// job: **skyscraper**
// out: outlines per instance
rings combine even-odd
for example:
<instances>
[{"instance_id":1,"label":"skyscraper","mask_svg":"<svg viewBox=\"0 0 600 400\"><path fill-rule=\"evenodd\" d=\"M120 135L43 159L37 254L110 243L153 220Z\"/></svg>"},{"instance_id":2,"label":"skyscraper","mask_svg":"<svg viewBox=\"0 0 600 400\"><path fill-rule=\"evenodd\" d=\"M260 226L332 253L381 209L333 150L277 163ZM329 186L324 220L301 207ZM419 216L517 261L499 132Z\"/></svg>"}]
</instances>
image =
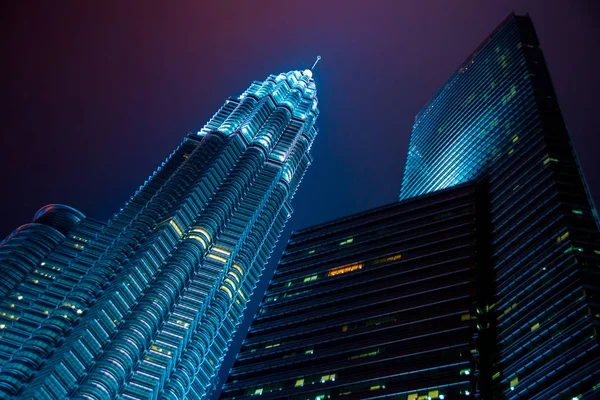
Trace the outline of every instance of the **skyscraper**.
<instances>
[{"instance_id":1,"label":"skyscraper","mask_svg":"<svg viewBox=\"0 0 600 400\"><path fill-rule=\"evenodd\" d=\"M424 271L413 268L424 254L444 256L445 247L427 235L443 227L446 210L440 212L439 219L423 220L419 230L404 232L399 224L397 254L403 256L379 272L380 247L395 233L379 227L378 209L298 232L293 236L224 391L225 398L264 393L271 398L283 397L286 389L298 399L320 399L344 395L362 398L389 397L408 400L478 396L483 398L572 399L596 399L600 392L600 355L597 331L600 321L599 296L600 240L597 217L561 115L542 52L529 16L510 15L443 85L414 120L399 204L389 206L389 210L423 206L442 200L450 194L475 184L472 243L467 233L455 245L471 243L475 257L462 261L463 275L451 273L443 279L426 273L433 263L424 261ZM280 309L291 314L295 303L300 317L308 319L314 332L298 343L303 328L294 329L295 319L279 315ZM463 277L465 303L460 311L448 308L455 292L450 286ZM303 243L315 247L315 255L301 259L296 250L305 250ZM414 254L410 242L421 240L426 247L423 254ZM414 316L406 317L394 310L414 306ZM344 272L333 285L335 264L334 259ZM380 305L381 299L397 299L397 305ZM441 302L432 312L422 305L428 303ZM402 273L407 285L393 286ZM420 294L430 293L420 303L412 301ZM469 349L466 326L473 328ZM301 354L300 344L315 354ZM341 317L356 318L364 322L343 321ZM307 374L311 366L322 376ZM377 283L377 273L388 278ZM346 306L358 308L345 315ZM358 307L372 308L365 315ZM303 278L303 269L314 274ZM376 329L363 321L379 324ZM379 318L390 313L394 319ZM335 236L341 231L348 239ZM428 364L430 354L438 355ZM319 370L322 362L329 370ZM317 255L321 247L327 254ZM438 274L449 271L439 267Z\"/></svg>"},{"instance_id":2,"label":"skyscraper","mask_svg":"<svg viewBox=\"0 0 600 400\"><path fill-rule=\"evenodd\" d=\"M487 181L492 238L490 263L495 277L495 292L490 329L496 330L497 357L492 366L493 387L497 396L547 399L562 392L578 394L600 383L600 360L598 348L597 326L600 322L598 263L600 252L597 217L561 114L545 61L530 18L511 15L466 61L449 79L417 116L412 132L400 200L474 179Z\"/></svg>"},{"instance_id":3,"label":"skyscraper","mask_svg":"<svg viewBox=\"0 0 600 400\"><path fill-rule=\"evenodd\" d=\"M314 124L318 114L316 90L310 69L269 76L264 82L254 82L239 98L230 98L199 132L189 135L107 224L92 221L71 207L51 205L39 211L33 222L18 229L0 244L0 308L0 398L52 399L69 397L94 399L203 398L209 388L270 253L292 211L291 200L311 160L309 152L317 131Z\"/></svg>"}]
</instances>

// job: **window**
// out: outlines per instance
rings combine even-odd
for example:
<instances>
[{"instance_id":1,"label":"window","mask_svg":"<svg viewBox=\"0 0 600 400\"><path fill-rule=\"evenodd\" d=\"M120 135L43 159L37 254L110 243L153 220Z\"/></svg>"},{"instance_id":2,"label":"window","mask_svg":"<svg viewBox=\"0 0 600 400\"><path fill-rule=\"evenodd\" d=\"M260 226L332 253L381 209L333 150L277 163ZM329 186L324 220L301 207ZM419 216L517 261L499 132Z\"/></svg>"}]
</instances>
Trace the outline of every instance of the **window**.
<instances>
[{"instance_id":1,"label":"window","mask_svg":"<svg viewBox=\"0 0 600 400\"><path fill-rule=\"evenodd\" d=\"M354 264L349 264L338 267L331 269L327 272L329 277L338 275L362 269L363 265L362 263L352 263Z\"/></svg>"},{"instance_id":2,"label":"window","mask_svg":"<svg viewBox=\"0 0 600 400\"><path fill-rule=\"evenodd\" d=\"M349 244L353 242L353 238L351 237L344 240L345 241L340 242L340 245L344 245Z\"/></svg>"}]
</instances>

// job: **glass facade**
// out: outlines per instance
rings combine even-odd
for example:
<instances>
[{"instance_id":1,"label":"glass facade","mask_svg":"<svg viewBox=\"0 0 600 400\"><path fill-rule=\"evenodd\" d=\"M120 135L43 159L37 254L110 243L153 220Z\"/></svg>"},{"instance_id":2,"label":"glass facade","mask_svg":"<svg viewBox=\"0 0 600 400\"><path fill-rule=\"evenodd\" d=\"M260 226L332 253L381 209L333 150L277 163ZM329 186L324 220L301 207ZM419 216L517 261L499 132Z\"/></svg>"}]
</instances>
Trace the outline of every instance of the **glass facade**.
<instances>
[{"instance_id":1,"label":"glass facade","mask_svg":"<svg viewBox=\"0 0 600 400\"><path fill-rule=\"evenodd\" d=\"M63 206L48 206L38 212L33 223L19 228L0 244L0 267L9 272L0 277L0 398L46 399L71 398L104 399L205 398L257 281L292 209L291 200L311 160L309 152L317 131L314 124L318 114L315 84L309 71L294 71L268 77L264 82L254 82L240 97L230 98L199 132L189 135L107 224L90 220L76 210Z\"/></svg>"},{"instance_id":2,"label":"glass facade","mask_svg":"<svg viewBox=\"0 0 600 400\"><path fill-rule=\"evenodd\" d=\"M467 60L436 94L417 116L413 129L400 198L405 199L475 179L487 182L491 233L491 261L495 283L495 300L486 306L490 311L487 318L495 337L496 354L491 363L491 383L495 398L597 398L600 381L600 356L598 349L597 327L600 322L598 307L600 283L598 276L600 242L597 225L597 215L590 198L563 120L540 47L530 17L511 15Z\"/></svg>"},{"instance_id":3,"label":"glass facade","mask_svg":"<svg viewBox=\"0 0 600 400\"><path fill-rule=\"evenodd\" d=\"M478 288L487 285L476 272L481 256L477 251L479 241L487 238L484 225L479 225L477 215L478 189L472 183L375 209L293 233L223 391L222 399L266 398L306 399L347 398L392 398L402 400L458 398L476 392L479 374L478 357Z\"/></svg>"}]
</instances>

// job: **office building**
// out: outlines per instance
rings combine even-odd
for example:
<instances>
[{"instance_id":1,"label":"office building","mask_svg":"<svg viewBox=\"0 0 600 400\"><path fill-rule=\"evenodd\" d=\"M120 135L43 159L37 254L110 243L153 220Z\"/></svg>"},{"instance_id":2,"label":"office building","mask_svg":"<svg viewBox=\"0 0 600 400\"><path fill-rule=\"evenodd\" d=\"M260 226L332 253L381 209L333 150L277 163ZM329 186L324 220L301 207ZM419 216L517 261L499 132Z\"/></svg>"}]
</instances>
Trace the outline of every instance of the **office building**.
<instances>
[{"instance_id":1,"label":"office building","mask_svg":"<svg viewBox=\"0 0 600 400\"><path fill-rule=\"evenodd\" d=\"M485 248L487 226L478 205L481 192L476 185L468 183L456 187L378 208L296 232L292 236L236 361L222 395L223 399L270 398L302 399L355 398L398 398L402 399L451 398L476 392L479 372L478 304L488 299L479 299L478 287L490 287L489 277L478 274L478 265L486 262L478 248Z\"/></svg>"}]
</instances>

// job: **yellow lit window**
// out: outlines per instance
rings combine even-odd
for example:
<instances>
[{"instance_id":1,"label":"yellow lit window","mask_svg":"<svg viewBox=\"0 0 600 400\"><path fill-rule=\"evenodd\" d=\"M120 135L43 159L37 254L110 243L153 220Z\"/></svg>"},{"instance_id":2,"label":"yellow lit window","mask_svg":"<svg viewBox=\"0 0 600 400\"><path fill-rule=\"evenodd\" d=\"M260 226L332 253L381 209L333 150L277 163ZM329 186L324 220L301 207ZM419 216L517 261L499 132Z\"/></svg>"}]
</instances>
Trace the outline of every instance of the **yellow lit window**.
<instances>
[{"instance_id":1,"label":"yellow lit window","mask_svg":"<svg viewBox=\"0 0 600 400\"><path fill-rule=\"evenodd\" d=\"M539 328L540 324L538 323L534 324L531 328L531 331L534 331Z\"/></svg>"},{"instance_id":2,"label":"yellow lit window","mask_svg":"<svg viewBox=\"0 0 600 400\"><path fill-rule=\"evenodd\" d=\"M549 157L548 157L544 160L543 164L545 165L549 163L550 162L559 162L559 160L555 158Z\"/></svg>"},{"instance_id":3,"label":"yellow lit window","mask_svg":"<svg viewBox=\"0 0 600 400\"><path fill-rule=\"evenodd\" d=\"M494 380L500 377L500 372L496 372L493 376L492 379Z\"/></svg>"},{"instance_id":4,"label":"yellow lit window","mask_svg":"<svg viewBox=\"0 0 600 400\"><path fill-rule=\"evenodd\" d=\"M318 279L318 275L312 275L314 276L305 277L303 281L303 283L310 282L315 280Z\"/></svg>"},{"instance_id":5,"label":"yellow lit window","mask_svg":"<svg viewBox=\"0 0 600 400\"><path fill-rule=\"evenodd\" d=\"M208 243L211 243L212 239L212 238L208 231L203 228L199 227L195 227L191 229L191 232L199 233L199 234L203 235Z\"/></svg>"},{"instance_id":6,"label":"yellow lit window","mask_svg":"<svg viewBox=\"0 0 600 400\"><path fill-rule=\"evenodd\" d=\"M564 234L558 237L557 238L557 243L559 243L564 240L566 240L569 236L569 232L565 232Z\"/></svg>"},{"instance_id":7,"label":"yellow lit window","mask_svg":"<svg viewBox=\"0 0 600 400\"><path fill-rule=\"evenodd\" d=\"M230 284L230 285L234 287L234 289L237 289L237 284L232 280L233 279L227 278L223 281L225 282Z\"/></svg>"},{"instance_id":8,"label":"yellow lit window","mask_svg":"<svg viewBox=\"0 0 600 400\"><path fill-rule=\"evenodd\" d=\"M435 391L429 391L428 393L428 397L431 398L435 398L439 397L439 391L437 390L433 390Z\"/></svg>"},{"instance_id":9,"label":"yellow lit window","mask_svg":"<svg viewBox=\"0 0 600 400\"><path fill-rule=\"evenodd\" d=\"M221 254L225 254L223 255L228 256L230 255L230 252L225 249L214 246L212 250Z\"/></svg>"},{"instance_id":10,"label":"yellow lit window","mask_svg":"<svg viewBox=\"0 0 600 400\"><path fill-rule=\"evenodd\" d=\"M465 314L461 316L461 321L463 321L470 320L471 318L470 314Z\"/></svg>"},{"instance_id":11,"label":"yellow lit window","mask_svg":"<svg viewBox=\"0 0 600 400\"><path fill-rule=\"evenodd\" d=\"M334 268L329 270L328 272L328 276L334 276L354 271L362 269L363 265L362 263L355 263L353 264L349 264Z\"/></svg>"},{"instance_id":12,"label":"yellow lit window","mask_svg":"<svg viewBox=\"0 0 600 400\"><path fill-rule=\"evenodd\" d=\"M172 219L169 222L170 224L175 230L179 236L180 238L183 234L183 233L181 229L176 222Z\"/></svg>"},{"instance_id":13,"label":"yellow lit window","mask_svg":"<svg viewBox=\"0 0 600 400\"><path fill-rule=\"evenodd\" d=\"M242 276L244 276L244 270L238 265L234 264L232 267L238 271L241 275Z\"/></svg>"},{"instance_id":14,"label":"yellow lit window","mask_svg":"<svg viewBox=\"0 0 600 400\"><path fill-rule=\"evenodd\" d=\"M510 387L513 388L517 385L519 381L518 377L516 377L510 381Z\"/></svg>"},{"instance_id":15,"label":"yellow lit window","mask_svg":"<svg viewBox=\"0 0 600 400\"><path fill-rule=\"evenodd\" d=\"M227 260L224 258L220 256L213 254L209 254L208 257L222 262L226 262Z\"/></svg>"},{"instance_id":16,"label":"yellow lit window","mask_svg":"<svg viewBox=\"0 0 600 400\"><path fill-rule=\"evenodd\" d=\"M273 343L275 344L270 344L265 346L265 348L271 348L280 346L280 343Z\"/></svg>"},{"instance_id":17,"label":"yellow lit window","mask_svg":"<svg viewBox=\"0 0 600 400\"><path fill-rule=\"evenodd\" d=\"M519 137L518 136L514 136L512 140L513 143L517 141L518 141Z\"/></svg>"},{"instance_id":18,"label":"yellow lit window","mask_svg":"<svg viewBox=\"0 0 600 400\"><path fill-rule=\"evenodd\" d=\"M193 239L199 241L202 245L205 250L207 247L207 243L204 238L199 235L195 234L190 234L188 237L188 238Z\"/></svg>"},{"instance_id":19,"label":"yellow lit window","mask_svg":"<svg viewBox=\"0 0 600 400\"><path fill-rule=\"evenodd\" d=\"M304 384L304 379L302 378L303 379L298 379L295 383L295 387L302 387Z\"/></svg>"},{"instance_id":20,"label":"yellow lit window","mask_svg":"<svg viewBox=\"0 0 600 400\"><path fill-rule=\"evenodd\" d=\"M335 381L336 375L337 374L331 374L329 375L323 375L321 378L321 383L324 383L330 381Z\"/></svg>"},{"instance_id":21,"label":"yellow lit window","mask_svg":"<svg viewBox=\"0 0 600 400\"><path fill-rule=\"evenodd\" d=\"M220 287L220 289L228 294L230 298L233 298L233 296L230 290L230 289L223 285L223 286Z\"/></svg>"},{"instance_id":22,"label":"yellow lit window","mask_svg":"<svg viewBox=\"0 0 600 400\"><path fill-rule=\"evenodd\" d=\"M397 254L395 255L389 256L377 259L373 261L373 263L374 265L386 262L390 262L399 260L403 257L402 256L401 254Z\"/></svg>"}]
</instances>

